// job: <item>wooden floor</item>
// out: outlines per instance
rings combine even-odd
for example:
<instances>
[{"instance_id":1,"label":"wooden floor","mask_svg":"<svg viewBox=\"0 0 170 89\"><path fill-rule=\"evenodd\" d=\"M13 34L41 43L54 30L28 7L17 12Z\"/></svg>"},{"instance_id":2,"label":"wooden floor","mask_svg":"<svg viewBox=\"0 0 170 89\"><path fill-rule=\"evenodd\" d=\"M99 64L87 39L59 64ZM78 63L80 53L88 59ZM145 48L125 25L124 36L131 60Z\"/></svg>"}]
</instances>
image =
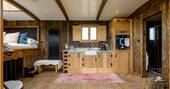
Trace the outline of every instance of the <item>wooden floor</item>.
<instances>
[{"instance_id":1,"label":"wooden floor","mask_svg":"<svg viewBox=\"0 0 170 89\"><path fill-rule=\"evenodd\" d=\"M53 82L57 79L57 78L59 74L60 73L56 73L52 71L50 72L43 72L39 74L32 78L26 78L21 80L24 82L24 89L143 89L142 80L143 79L135 76L129 75L119 75L125 82L126 83L121 83L105 84L57 84Z\"/></svg>"}]
</instances>

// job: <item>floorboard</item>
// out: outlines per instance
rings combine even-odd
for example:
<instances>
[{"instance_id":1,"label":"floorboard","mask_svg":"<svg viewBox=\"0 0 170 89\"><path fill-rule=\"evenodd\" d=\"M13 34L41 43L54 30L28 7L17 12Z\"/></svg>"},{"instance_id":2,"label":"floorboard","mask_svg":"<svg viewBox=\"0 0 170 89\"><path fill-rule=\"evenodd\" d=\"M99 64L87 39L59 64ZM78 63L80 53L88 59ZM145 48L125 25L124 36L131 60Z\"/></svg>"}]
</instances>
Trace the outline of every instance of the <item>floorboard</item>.
<instances>
[{"instance_id":1,"label":"floorboard","mask_svg":"<svg viewBox=\"0 0 170 89\"><path fill-rule=\"evenodd\" d=\"M104 84L87 84L89 83L83 84L85 83L79 84L57 84L53 82L57 79L57 78L60 73L56 73L52 71L48 72L43 72L37 75L32 78L25 78L21 80L24 82L24 89L143 89L142 82L142 78L138 78L140 77L125 74L119 75L125 82L126 83L120 83Z\"/></svg>"}]
</instances>

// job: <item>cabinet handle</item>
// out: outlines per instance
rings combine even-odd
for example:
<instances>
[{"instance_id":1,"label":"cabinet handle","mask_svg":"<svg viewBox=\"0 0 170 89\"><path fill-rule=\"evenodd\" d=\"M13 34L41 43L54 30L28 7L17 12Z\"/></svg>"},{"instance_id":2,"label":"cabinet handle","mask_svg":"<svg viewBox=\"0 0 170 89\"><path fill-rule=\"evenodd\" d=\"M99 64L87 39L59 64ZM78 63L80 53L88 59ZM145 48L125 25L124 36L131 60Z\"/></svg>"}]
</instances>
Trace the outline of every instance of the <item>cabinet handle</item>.
<instances>
[{"instance_id":1,"label":"cabinet handle","mask_svg":"<svg viewBox=\"0 0 170 89\"><path fill-rule=\"evenodd\" d=\"M84 61L84 58L81 60Z\"/></svg>"},{"instance_id":2,"label":"cabinet handle","mask_svg":"<svg viewBox=\"0 0 170 89\"><path fill-rule=\"evenodd\" d=\"M82 65L84 68L84 63Z\"/></svg>"},{"instance_id":3,"label":"cabinet handle","mask_svg":"<svg viewBox=\"0 0 170 89\"><path fill-rule=\"evenodd\" d=\"M112 53L111 55L111 59L113 57Z\"/></svg>"},{"instance_id":4,"label":"cabinet handle","mask_svg":"<svg viewBox=\"0 0 170 89\"><path fill-rule=\"evenodd\" d=\"M116 59L117 58L117 54L115 54Z\"/></svg>"},{"instance_id":5,"label":"cabinet handle","mask_svg":"<svg viewBox=\"0 0 170 89\"><path fill-rule=\"evenodd\" d=\"M113 65L111 62L110 66L112 67Z\"/></svg>"},{"instance_id":6,"label":"cabinet handle","mask_svg":"<svg viewBox=\"0 0 170 89\"><path fill-rule=\"evenodd\" d=\"M70 55L69 56L70 58Z\"/></svg>"},{"instance_id":7,"label":"cabinet handle","mask_svg":"<svg viewBox=\"0 0 170 89\"><path fill-rule=\"evenodd\" d=\"M70 67L70 62L69 65Z\"/></svg>"},{"instance_id":8,"label":"cabinet handle","mask_svg":"<svg viewBox=\"0 0 170 89\"><path fill-rule=\"evenodd\" d=\"M11 53L7 53L7 56L11 56L13 54Z\"/></svg>"},{"instance_id":9,"label":"cabinet handle","mask_svg":"<svg viewBox=\"0 0 170 89\"><path fill-rule=\"evenodd\" d=\"M78 57L79 59L80 55L78 52Z\"/></svg>"}]
</instances>

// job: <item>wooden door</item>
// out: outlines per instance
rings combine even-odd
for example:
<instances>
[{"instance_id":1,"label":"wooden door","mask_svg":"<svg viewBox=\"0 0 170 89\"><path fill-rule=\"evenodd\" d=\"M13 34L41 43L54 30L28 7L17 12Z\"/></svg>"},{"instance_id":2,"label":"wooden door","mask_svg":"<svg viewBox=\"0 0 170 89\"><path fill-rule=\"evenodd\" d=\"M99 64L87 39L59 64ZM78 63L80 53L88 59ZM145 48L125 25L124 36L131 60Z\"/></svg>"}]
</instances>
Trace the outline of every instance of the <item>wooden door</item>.
<instances>
[{"instance_id":1,"label":"wooden door","mask_svg":"<svg viewBox=\"0 0 170 89\"><path fill-rule=\"evenodd\" d=\"M69 52L69 56L68 65L68 72L71 73L78 73L79 71L79 65L80 67L79 63L80 65L79 60L79 53L77 52Z\"/></svg>"},{"instance_id":2,"label":"wooden door","mask_svg":"<svg viewBox=\"0 0 170 89\"><path fill-rule=\"evenodd\" d=\"M73 40L74 41L81 41L81 34L82 36L81 31L81 26L73 26L72 34Z\"/></svg>"},{"instance_id":3,"label":"wooden door","mask_svg":"<svg viewBox=\"0 0 170 89\"><path fill-rule=\"evenodd\" d=\"M116 58L117 56L118 64L118 73L129 73L129 52L127 51L117 51Z\"/></svg>"},{"instance_id":4,"label":"wooden door","mask_svg":"<svg viewBox=\"0 0 170 89\"><path fill-rule=\"evenodd\" d=\"M98 28L98 32L97 37L98 41L106 41L106 37L107 35L106 34L107 30L106 32L107 28L106 25L99 25Z\"/></svg>"}]
</instances>

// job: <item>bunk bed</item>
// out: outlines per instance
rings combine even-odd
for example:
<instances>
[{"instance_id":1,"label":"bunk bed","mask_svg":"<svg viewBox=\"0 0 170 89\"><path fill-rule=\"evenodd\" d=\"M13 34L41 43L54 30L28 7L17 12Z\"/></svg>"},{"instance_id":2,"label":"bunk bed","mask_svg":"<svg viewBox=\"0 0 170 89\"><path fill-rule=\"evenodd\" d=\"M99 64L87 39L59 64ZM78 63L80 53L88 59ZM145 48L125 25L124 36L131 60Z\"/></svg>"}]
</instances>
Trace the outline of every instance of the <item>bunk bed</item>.
<instances>
[{"instance_id":1,"label":"bunk bed","mask_svg":"<svg viewBox=\"0 0 170 89\"><path fill-rule=\"evenodd\" d=\"M33 63L39 59L39 27L37 26L28 26L30 27L22 26L5 26L4 29L5 34L4 36L4 40L5 40L6 36L6 35L19 33L19 37L22 35L23 34L27 33L27 37L26 42L28 43L20 43L18 42L8 43L8 41L2 41L4 42L4 49L10 50L10 52L6 51L4 51L4 65L7 71L5 73L11 72L9 71L10 70L15 70L11 73L15 73L9 78L4 78L4 81L11 80L11 79L13 80L17 79L21 77L25 77L26 69L33 67ZM31 41L34 41L34 44L31 43ZM15 68L13 69L7 69L9 68ZM18 39L19 40L20 38L18 38ZM7 75L6 77L8 77Z\"/></svg>"}]
</instances>

